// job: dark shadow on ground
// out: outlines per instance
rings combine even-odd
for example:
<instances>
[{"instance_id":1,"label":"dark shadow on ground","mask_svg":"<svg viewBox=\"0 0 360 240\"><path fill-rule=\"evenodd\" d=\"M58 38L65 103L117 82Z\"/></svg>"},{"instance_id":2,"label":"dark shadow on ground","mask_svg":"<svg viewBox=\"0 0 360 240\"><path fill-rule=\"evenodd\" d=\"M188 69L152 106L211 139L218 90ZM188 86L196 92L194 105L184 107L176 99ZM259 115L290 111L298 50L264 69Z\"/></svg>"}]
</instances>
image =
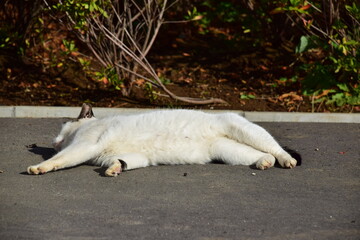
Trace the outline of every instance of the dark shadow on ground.
<instances>
[{"instance_id":1,"label":"dark shadow on ground","mask_svg":"<svg viewBox=\"0 0 360 240\"><path fill-rule=\"evenodd\" d=\"M43 147L39 147L35 144L32 144L28 146L25 146L29 149L27 150L37 155L41 155L44 161L52 157L56 152L53 148Z\"/></svg>"}]
</instances>

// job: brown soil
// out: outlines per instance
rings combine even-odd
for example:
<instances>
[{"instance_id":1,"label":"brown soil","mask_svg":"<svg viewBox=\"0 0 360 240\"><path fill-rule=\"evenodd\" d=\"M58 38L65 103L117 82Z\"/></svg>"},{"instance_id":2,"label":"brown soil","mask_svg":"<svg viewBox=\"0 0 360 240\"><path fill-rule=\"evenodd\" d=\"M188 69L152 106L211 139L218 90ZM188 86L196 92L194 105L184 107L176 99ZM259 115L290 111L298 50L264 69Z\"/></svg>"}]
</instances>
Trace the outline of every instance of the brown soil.
<instances>
[{"instance_id":1,"label":"brown soil","mask_svg":"<svg viewBox=\"0 0 360 240\"><path fill-rule=\"evenodd\" d=\"M161 77L167 80L166 87L178 95L199 98L221 98L228 104L206 105L191 105L162 97L158 97L145 89L144 85L134 86L130 97L124 98L118 90L101 82L95 82L79 74L79 70L74 68L58 76L42 72L42 69L31 64L27 65L9 53L1 53L0 58L1 85L0 90L0 105L27 105L50 106L80 106L82 102L90 102L99 107L153 108L156 107L218 109L232 109L248 111L294 111L307 112L316 111L359 112L359 108L348 106L340 108L332 108L322 103L312 104L310 98L301 95L299 81L294 82L284 80L284 77L291 77L293 73L286 62L278 60L277 52L271 46L260 51L225 54L213 50L215 45L209 46L202 42L186 45L175 39L167 44L162 48L156 47L150 56L150 60Z\"/></svg>"}]
</instances>

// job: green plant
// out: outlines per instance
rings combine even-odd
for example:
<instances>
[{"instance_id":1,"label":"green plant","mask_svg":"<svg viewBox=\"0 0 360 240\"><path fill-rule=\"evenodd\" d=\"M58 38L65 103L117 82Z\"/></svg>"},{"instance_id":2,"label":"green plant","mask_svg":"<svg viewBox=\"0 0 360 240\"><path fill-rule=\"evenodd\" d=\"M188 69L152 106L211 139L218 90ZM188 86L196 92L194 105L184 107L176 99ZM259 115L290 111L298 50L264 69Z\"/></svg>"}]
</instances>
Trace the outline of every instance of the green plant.
<instances>
[{"instance_id":1,"label":"green plant","mask_svg":"<svg viewBox=\"0 0 360 240\"><path fill-rule=\"evenodd\" d=\"M360 86L358 85L354 87L350 87L346 84L337 84L337 89L321 90L319 90L313 93L312 98L313 106L315 102L316 103L324 103L327 105L332 105L336 107L341 107L347 104L352 105L360 105Z\"/></svg>"},{"instance_id":2,"label":"green plant","mask_svg":"<svg viewBox=\"0 0 360 240\"><path fill-rule=\"evenodd\" d=\"M203 9L201 12L195 5L192 10L187 12L188 16L185 16L185 19L190 20L198 20L193 23L198 27L198 32L201 34L206 34L211 33L223 35L227 35L226 31L223 31L221 26L228 24L232 24L237 22L240 20L242 12L240 7L230 1L222 1L206 0L201 3L199 7ZM248 28L243 31L247 33L251 30Z\"/></svg>"},{"instance_id":3,"label":"green plant","mask_svg":"<svg viewBox=\"0 0 360 240\"><path fill-rule=\"evenodd\" d=\"M257 97L255 95L251 94L240 94L240 99L254 99Z\"/></svg>"},{"instance_id":4,"label":"green plant","mask_svg":"<svg viewBox=\"0 0 360 240\"><path fill-rule=\"evenodd\" d=\"M0 29L0 48L6 49L14 47L16 47L18 41L20 37L17 32L12 33L14 34L9 34L10 31L5 29Z\"/></svg>"},{"instance_id":5,"label":"green plant","mask_svg":"<svg viewBox=\"0 0 360 240\"><path fill-rule=\"evenodd\" d=\"M158 95L156 91L154 91L153 86L150 82L146 82L144 88L145 92L146 90L147 97L151 103L154 103L155 101L158 97Z\"/></svg>"},{"instance_id":6,"label":"green plant","mask_svg":"<svg viewBox=\"0 0 360 240\"><path fill-rule=\"evenodd\" d=\"M15 50L17 54L21 56L25 54L24 53L26 48L29 44L28 40L24 37L25 33L22 33L19 31L10 26L7 26L4 22L3 26L0 26L0 49Z\"/></svg>"},{"instance_id":7,"label":"green plant","mask_svg":"<svg viewBox=\"0 0 360 240\"><path fill-rule=\"evenodd\" d=\"M184 18L189 21L193 21L195 19L196 22L194 23L199 29L199 33L201 34L205 34L209 32L208 28L210 23L210 19L206 17L204 17L204 13L202 12L198 12L197 7L193 7L192 11L188 10L187 13L187 14Z\"/></svg>"},{"instance_id":8,"label":"green plant","mask_svg":"<svg viewBox=\"0 0 360 240\"><path fill-rule=\"evenodd\" d=\"M62 42L65 48L64 53L65 54L71 54L73 52L78 51L78 49L75 45L75 41L73 40L68 41L67 39L63 39Z\"/></svg>"},{"instance_id":9,"label":"green plant","mask_svg":"<svg viewBox=\"0 0 360 240\"><path fill-rule=\"evenodd\" d=\"M116 90L122 90L120 89L124 88L124 83L123 79L120 78L118 72L117 74L116 69L110 66L106 68L102 68L101 71L95 72L95 78L99 81L101 81L106 84L110 83Z\"/></svg>"},{"instance_id":10,"label":"green plant","mask_svg":"<svg viewBox=\"0 0 360 240\"><path fill-rule=\"evenodd\" d=\"M6 49L12 51L20 56L24 55L26 49L30 42L27 42L27 38L31 31L31 27L37 19L42 7L40 0L30 1L13 0L11 1L0 1L0 49Z\"/></svg>"},{"instance_id":11,"label":"green plant","mask_svg":"<svg viewBox=\"0 0 360 240\"><path fill-rule=\"evenodd\" d=\"M66 13L71 20L74 29L82 31L86 31L88 28L88 18L91 16L98 16L100 15L106 18L109 17L105 9L105 8L109 6L110 1L94 0L79 1L73 0L65 0L52 5L46 4L51 7L49 8L57 12L61 12Z\"/></svg>"},{"instance_id":12,"label":"green plant","mask_svg":"<svg viewBox=\"0 0 360 240\"><path fill-rule=\"evenodd\" d=\"M163 76L159 76L160 81L165 85L172 83L171 82L171 80Z\"/></svg>"},{"instance_id":13,"label":"green plant","mask_svg":"<svg viewBox=\"0 0 360 240\"><path fill-rule=\"evenodd\" d=\"M273 11L278 13L283 12L295 23L302 29L304 34L300 37L299 42L295 49L300 64L299 68L300 74L304 74L302 85L302 90L304 95L315 96L319 96L315 102L324 102L327 104L334 104L338 106L343 106L344 104L357 105L359 102L358 90L360 70L359 54L360 38L359 30L360 26L360 8L358 4L347 5L343 2L329 1L325 2L315 1L311 2L300 0L293 0L288 2L284 1L280 1L282 5ZM327 18L328 11L335 11Z\"/></svg>"},{"instance_id":14,"label":"green plant","mask_svg":"<svg viewBox=\"0 0 360 240\"><path fill-rule=\"evenodd\" d=\"M342 106L346 104L355 105L360 105L360 86L354 87L350 86L350 87L346 84L342 83L338 83L340 84L337 84L338 89L342 91L340 92L334 92L329 98L329 100L327 100L327 104L331 104L335 103L338 106Z\"/></svg>"}]
</instances>

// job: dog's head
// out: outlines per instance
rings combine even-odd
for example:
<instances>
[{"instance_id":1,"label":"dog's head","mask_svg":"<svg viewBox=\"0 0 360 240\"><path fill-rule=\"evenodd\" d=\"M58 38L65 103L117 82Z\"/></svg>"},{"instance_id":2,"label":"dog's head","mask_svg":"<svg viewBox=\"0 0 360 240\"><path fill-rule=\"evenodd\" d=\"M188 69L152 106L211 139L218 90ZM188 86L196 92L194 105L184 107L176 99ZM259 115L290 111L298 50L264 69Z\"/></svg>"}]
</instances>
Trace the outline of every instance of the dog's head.
<instances>
[{"instance_id":1,"label":"dog's head","mask_svg":"<svg viewBox=\"0 0 360 240\"><path fill-rule=\"evenodd\" d=\"M77 130L85 123L96 119L93 113L92 109L92 105L85 102L82 106L81 111L79 115L76 120L71 121L67 122L64 123L60 132L57 137L53 140L53 146L56 151L60 151L70 144Z\"/></svg>"}]
</instances>

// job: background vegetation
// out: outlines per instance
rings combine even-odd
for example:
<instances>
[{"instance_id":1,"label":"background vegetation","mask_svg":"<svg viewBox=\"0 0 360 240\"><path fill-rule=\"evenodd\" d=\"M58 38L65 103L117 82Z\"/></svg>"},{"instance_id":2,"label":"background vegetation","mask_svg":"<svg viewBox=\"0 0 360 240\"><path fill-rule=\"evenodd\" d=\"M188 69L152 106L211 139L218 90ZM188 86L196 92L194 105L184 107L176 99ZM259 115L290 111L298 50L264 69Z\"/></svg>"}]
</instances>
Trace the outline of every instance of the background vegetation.
<instances>
[{"instance_id":1,"label":"background vegetation","mask_svg":"<svg viewBox=\"0 0 360 240\"><path fill-rule=\"evenodd\" d=\"M247 90L240 93L239 101L260 98L261 89L271 87L277 95L276 101L292 104L305 98L309 100L312 106L312 111L320 110L335 111L344 106L351 110L360 105L360 66L359 62L360 28L360 5L355 1L336 0L318 1L286 0L266 1L262 0L224 1L209 0L201 1L125 1L128 5L113 5L107 0L80 0L46 1L41 0L29 1L14 0L0 2L0 47L2 55L15 56L26 64L40 67L42 72L52 76L70 76L89 85L93 82L101 82L109 88L120 90L119 95L132 97L131 93L134 88L141 88L149 100L153 101L168 95L178 101L189 100L189 98L180 98L166 87L167 83L176 81L172 76L161 70L161 62L156 62L156 55L163 51L177 51L195 56L205 55L210 59L218 58L222 61L234 60L245 62L242 66L256 65L266 72L272 72L273 80L256 78L251 84L256 86L256 91ZM132 36L119 34L118 41L106 42L106 31L100 32L100 24L117 33L125 25L118 22L133 18L138 14L143 14L145 10L149 12L149 18L130 20L126 31L133 31ZM0 63L2 73L9 75L12 68ZM238 85L247 80L245 70L240 77ZM200 99L192 99L191 103L201 103L205 95ZM282 92L283 86L290 87L290 91ZM89 39L90 31L97 37ZM122 55L127 48L132 53ZM289 107L289 111L295 111L299 108ZM155 65L149 64L148 57ZM99 57L103 52L107 50L105 55ZM152 24L143 25L147 21Z\"/></svg>"}]
</instances>

